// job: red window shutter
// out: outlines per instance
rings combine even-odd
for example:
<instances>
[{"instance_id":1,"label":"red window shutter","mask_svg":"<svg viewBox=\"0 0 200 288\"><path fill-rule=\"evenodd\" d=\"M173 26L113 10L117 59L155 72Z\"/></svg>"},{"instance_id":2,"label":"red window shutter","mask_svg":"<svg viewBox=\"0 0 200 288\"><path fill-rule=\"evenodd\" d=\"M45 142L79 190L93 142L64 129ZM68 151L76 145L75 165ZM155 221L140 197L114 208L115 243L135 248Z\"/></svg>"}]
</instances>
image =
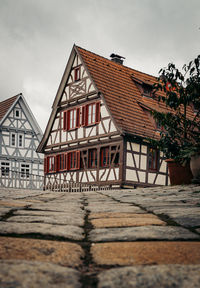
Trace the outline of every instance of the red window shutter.
<instances>
[{"instance_id":1,"label":"red window shutter","mask_svg":"<svg viewBox=\"0 0 200 288\"><path fill-rule=\"evenodd\" d=\"M47 157L45 157L44 160L44 174L48 173L47 172Z\"/></svg>"},{"instance_id":2,"label":"red window shutter","mask_svg":"<svg viewBox=\"0 0 200 288\"><path fill-rule=\"evenodd\" d=\"M61 155L56 155L56 164L55 162L56 166L56 170L55 168L56 171L60 171L60 167Z\"/></svg>"},{"instance_id":3,"label":"red window shutter","mask_svg":"<svg viewBox=\"0 0 200 288\"><path fill-rule=\"evenodd\" d=\"M63 120L63 130L66 131L67 129L67 111L64 111Z\"/></svg>"},{"instance_id":4,"label":"red window shutter","mask_svg":"<svg viewBox=\"0 0 200 288\"><path fill-rule=\"evenodd\" d=\"M85 108L85 126L89 125L88 124L88 115L89 109L89 105L86 105Z\"/></svg>"},{"instance_id":5,"label":"red window shutter","mask_svg":"<svg viewBox=\"0 0 200 288\"><path fill-rule=\"evenodd\" d=\"M80 126L80 108L77 108L76 113L76 128L79 128Z\"/></svg>"},{"instance_id":6,"label":"red window shutter","mask_svg":"<svg viewBox=\"0 0 200 288\"><path fill-rule=\"evenodd\" d=\"M80 80L80 67L76 67L78 68L75 68L74 73L74 80L76 81Z\"/></svg>"},{"instance_id":7,"label":"red window shutter","mask_svg":"<svg viewBox=\"0 0 200 288\"><path fill-rule=\"evenodd\" d=\"M49 173L49 155L46 159L46 173Z\"/></svg>"},{"instance_id":8,"label":"red window shutter","mask_svg":"<svg viewBox=\"0 0 200 288\"><path fill-rule=\"evenodd\" d=\"M86 110L86 106L82 106L82 120L81 118L82 124L81 122L82 126L85 126Z\"/></svg>"},{"instance_id":9,"label":"red window shutter","mask_svg":"<svg viewBox=\"0 0 200 288\"><path fill-rule=\"evenodd\" d=\"M95 123L99 123L100 121L100 102L97 102L96 105L96 118L95 121L96 119Z\"/></svg>"},{"instance_id":10,"label":"red window shutter","mask_svg":"<svg viewBox=\"0 0 200 288\"><path fill-rule=\"evenodd\" d=\"M80 151L76 151L76 160L77 164L76 162L76 168L79 169L80 169Z\"/></svg>"},{"instance_id":11,"label":"red window shutter","mask_svg":"<svg viewBox=\"0 0 200 288\"><path fill-rule=\"evenodd\" d=\"M65 153L64 156L64 170L68 170L68 153Z\"/></svg>"},{"instance_id":12,"label":"red window shutter","mask_svg":"<svg viewBox=\"0 0 200 288\"><path fill-rule=\"evenodd\" d=\"M66 126L66 130L69 130L70 128L70 110L68 110L67 113L66 119L67 117Z\"/></svg>"},{"instance_id":13,"label":"red window shutter","mask_svg":"<svg viewBox=\"0 0 200 288\"><path fill-rule=\"evenodd\" d=\"M71 168L71 151L69 154L68 152L66 156L68 157L66 157L67 161L67 170L70 170Z\"/></svg>"}]
</instances>

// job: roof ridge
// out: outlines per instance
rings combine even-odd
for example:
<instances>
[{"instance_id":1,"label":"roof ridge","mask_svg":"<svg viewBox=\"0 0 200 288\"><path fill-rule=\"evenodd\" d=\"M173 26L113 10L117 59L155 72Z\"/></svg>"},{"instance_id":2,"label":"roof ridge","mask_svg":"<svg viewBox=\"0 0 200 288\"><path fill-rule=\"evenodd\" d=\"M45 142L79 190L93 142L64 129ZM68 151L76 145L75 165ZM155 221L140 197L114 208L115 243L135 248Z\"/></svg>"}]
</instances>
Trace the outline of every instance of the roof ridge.
<instances>
[{"instance_id":1,"label":"roof ridge","mask_svg":"<svg viewBox=\"0 0 200 288\"><path fill-rule=\"evenodd\" d=\"M11 101L9 100L14 99L23 94L21 93L20 93L16 95L5 99L6 100L0 101L0 105L1 104L6 101Z\"/></svg>"},{"instance_id":2,"label":"roof ridge","mask_svg":"<svg viewBox=\"0 0 200 288\"><path fill-rule=\"evenodd\" d=\"M132 71L138 72L139 73L144 74L148 76L150 76L156 79L158 78L154 75L146 73L136 69L130 67L122 64L117 63L113 61L112 60L100 55L96 53L81 47L77 45L75 45L76 47L81 49L85 51L95 55L104 59L110 62L115 66L120 67L124 70L128 69ZM126 72L125 70L124 72Z\"/></svg>"}]
</instances>

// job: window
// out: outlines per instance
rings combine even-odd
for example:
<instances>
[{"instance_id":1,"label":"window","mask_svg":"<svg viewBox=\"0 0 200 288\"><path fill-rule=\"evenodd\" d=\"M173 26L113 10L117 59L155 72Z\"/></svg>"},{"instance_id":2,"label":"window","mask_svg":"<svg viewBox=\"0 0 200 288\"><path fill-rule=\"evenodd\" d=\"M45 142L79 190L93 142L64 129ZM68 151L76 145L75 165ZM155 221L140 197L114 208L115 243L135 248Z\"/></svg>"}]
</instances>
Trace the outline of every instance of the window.
<instances>
[{"instance_id":1,"label":"window","mask_svg":"<svg viewBox=\"0 0 200 288\"><path fill-rule=\"evenodd\" d=\"M80 80L80 67L76 67L74 70L74 80L76 81Z\"/></svg>"},{"instance_id":2,"label":"window","mask_svg":"<svg viewBox=\"0 0 200 288\"><path fill-rule=\"evenodd\" d=\"M158 170L158 150L151 148L149 149L148 166L149 170L156 171Z\"/></svg>"},{"instance_id":3,"label":"window","mask_svg":"<svg viewBox=\"0 0 200 288\"><path fill-rule=\"evenodd\" d=\"M8 162L1 162L1 176L9 176L10 167L10 163Z\"/></svg>"},{"instance_id":4,"label":"window","mask_svg":"<svg viewBox=\"0 0 200 288\"><path fill-rule=\"evenodd\" d=\"M19 109L15 109L14 112L14 117L16 118L20 118L20 110Z\"/></svg>"},{"instance_id":5,"label":"window","mask_svg":"<svg viewBox=\"0 0 200 288\"><path fill-rule=\"evenodd\" d=\"M23 147L24 146L24 142L23 139L23 137L24 139L23 134L19 134L18 137L18 147Z\"/></svg>"},{"instance_id":6,"label":"window","mask_svg":"<svg viewBox=\"0 0 200 288\"><path fill-rule=\"evenodd\" d=\"M102 149L101 147L100 156L101 154L100 161L100 165L101 167L105 167L109 165L109 147L103 147Z\"/></svg>"},{"instance_id":7,"label":"window","mask_svg":"<svg viewBox=\"0 0 200 288\"><path fill-rule=\"evenodd\" d=\"M56 172L56 164L55 166L56 162L55 164L56 157L54 156L51 156L47 157L47 172Z\"/></svg>"},{"instance_id":8,"label":"window","mask_svg":"<svg viewBox=\"0 0 200 288\"><path fill-rule=\"evenodd\" d=\"M57 168L56 170L59 171L63 171L67 169L67 164L66 157L67 159L67 154L60 154L56 156L56 160Z\"/></svg>"},{"instance_id":9,"label":"window","mask_svg":"<svg viewBox=\"0 0 200 288\"><path fill-rule=\"evenodd\" d=\"M96 168L97 166L97 149L93 149L89 150L89 155L88 164L88 168Z\"/></svg>"},{"instance_id":10,"label":"window","mask_svg":"<svg viewBox=\"0 0 200 288\"><path fill-rule=\"evenodd\" d=\"M76 108L71 109L66 111L64 111L63 118L63 127L64 131L72 130L80 127L81 126L86 126L96 124L100 122L100 102L96 102L94 103L88 104L84 106Z\"/></svg>"},{"instance_id":11,"label":"window","mask_svg":"<svg viewBox=\"0 0 200 288\"><path fill-rule=\"evenodd\" d=\"M68 130L72 130L77 128L80 127L80 108L76 108L66 111L64 111L64 118L63 122L64 121L63 125L64 131Z\"/></svg>"},{"instance_id":12,"label":"window","mask_svg":"<svg viewBox=\"0 0 200 288\"><path fill-rule=\"evenodd\" d=\"M29 164L21 164L21 178L29 178L30 173L30 169Z\"/></svg>"},{"instance_id":13,"label":"window","mask_svg":"<svg viewBox=\"0 0 200 288\"><path fill-rule=\"evenodd\" d=\"M79 169L80 167L80 151L72 151L74 152L69 152L67 156L68 158L68 170L72 170Z\"/></svg>"},{"instance_id":14,"label":"window","mask_svg":"<svg viewBox=\"0 0 200 288\"><path fill-rule=\"evenodd\" d=\"M152 86L147 84L143 84L142 86L143 90L143 96L150 97L152 97L152 90L153 90Z\"/></svg>"},{"instance_id":15,"label":"window","mask_svg":"<svg viewBox=\"0 0 200 288\"><path fill-rule=\"evenodd\" d=\"M17 134L13 133L11 135L11 146L14 147L16 146L16 135Z\"/></svg>"},{"instance_id":16,"label":"window","mask_svg":"<svg viewBox=\"0 0 200 288\"><path fill-rule=\"evenodd\" d=\"M98 103L93 103L86 105L86 113L85 118L86 116L85 122L86 126L99 123L100 121L100 102L96 102Z\"/></svg>"}]
</instances>

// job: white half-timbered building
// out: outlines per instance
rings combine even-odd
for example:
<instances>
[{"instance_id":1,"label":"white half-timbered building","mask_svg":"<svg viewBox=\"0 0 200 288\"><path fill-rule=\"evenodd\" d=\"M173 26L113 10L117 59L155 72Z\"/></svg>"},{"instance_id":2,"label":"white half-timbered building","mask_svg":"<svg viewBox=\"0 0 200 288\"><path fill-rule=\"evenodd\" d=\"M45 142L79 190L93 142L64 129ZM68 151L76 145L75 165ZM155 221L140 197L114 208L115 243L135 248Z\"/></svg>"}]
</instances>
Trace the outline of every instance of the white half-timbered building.
<instances>
[{"instance_id":1,"label":"white half-timbered building","mask_svg":"<svg viewBox=\"0 0 200 288\"><path fill-rule=\"evenodd\" d=\"M42 138L42 132L25 99L21 93L15 96L0 102L0 186L7 187L39 189L43 189L43 155L36 152L36 150Z\"/></svg>"},{"instance_id":2,"label":"white half-timbered building","mask_svg":"<svg viewBox=\"0 0 200 288\"><path fill-rule=\"evenodd\" d=\"M167 167L162 154L150 146L148 138L158 138L160 128L153 119L150 112L153 109L165 109L164 104L156 102L157 95L153 94L153 86L157 78L127 67L123 65L123 57L115 54L111 54L111 60L105 58L74 45L52 107L52 112L43 137L37 151L45 154L44 168L46 180L45 185L59 185L69 181L79 183L85 183L103 186L107 185L125 187L140 186L168 185L168 178Z\"/></svg>"}]
</instances>

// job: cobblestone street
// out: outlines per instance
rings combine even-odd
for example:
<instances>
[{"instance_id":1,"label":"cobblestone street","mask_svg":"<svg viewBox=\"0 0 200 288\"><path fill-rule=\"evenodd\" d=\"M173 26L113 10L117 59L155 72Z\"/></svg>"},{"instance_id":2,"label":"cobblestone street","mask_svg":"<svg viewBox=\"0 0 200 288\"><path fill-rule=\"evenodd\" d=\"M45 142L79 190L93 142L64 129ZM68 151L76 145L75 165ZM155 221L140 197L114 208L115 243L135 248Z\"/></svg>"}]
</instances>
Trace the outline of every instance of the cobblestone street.
<instances>
[{"instance_id":1,"label":"cobblestone street","mask_svg":"<svg viewBox=\"0 0 200 288\"><path fill-rule=\"evenodd\" d=\"M200 288L200 186L194 185L180 186L105 191L74 193L64 193L45 191L32 191L9 189L0 189L0 287L55 287L88 288L92 287L105 288L127 288L131 287L146 288L182 287L187 288Z\"/></svg>"}]
</instances>

